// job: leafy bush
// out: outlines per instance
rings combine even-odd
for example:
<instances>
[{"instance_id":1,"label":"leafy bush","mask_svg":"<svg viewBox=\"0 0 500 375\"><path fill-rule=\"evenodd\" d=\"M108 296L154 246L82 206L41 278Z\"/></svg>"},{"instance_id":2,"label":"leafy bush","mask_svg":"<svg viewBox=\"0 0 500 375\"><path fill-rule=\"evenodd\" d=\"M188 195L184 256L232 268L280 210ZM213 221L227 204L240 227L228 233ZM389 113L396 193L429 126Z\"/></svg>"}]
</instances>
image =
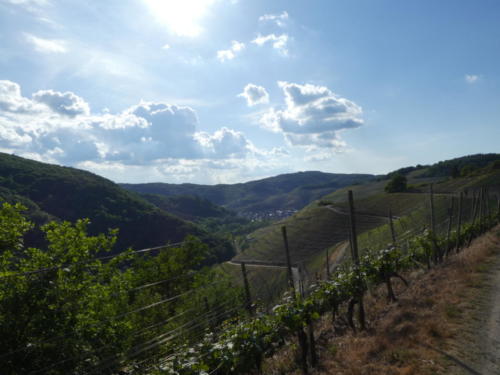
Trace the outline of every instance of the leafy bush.
<instances>
[{"instance_id":1,"label":"leafy bush","mask_svg":"<svg viewBox=\"0 0 500 375\"><path fill-rule=\"evenodd\" d=\"M390 193L403 192L407 190L407 179L404 175L400 174L395 174L391 179L387 185L385 187L385 192Z\"/></svg>"}]
</instances>

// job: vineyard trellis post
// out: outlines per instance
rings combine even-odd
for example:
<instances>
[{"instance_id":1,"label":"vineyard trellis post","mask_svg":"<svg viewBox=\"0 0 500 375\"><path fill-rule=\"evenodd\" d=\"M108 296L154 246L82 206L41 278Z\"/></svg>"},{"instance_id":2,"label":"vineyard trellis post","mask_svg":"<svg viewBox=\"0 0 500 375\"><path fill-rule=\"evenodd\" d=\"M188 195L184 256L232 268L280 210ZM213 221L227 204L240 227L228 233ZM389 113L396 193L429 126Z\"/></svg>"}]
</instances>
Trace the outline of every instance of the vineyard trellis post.
<instances>
[{"instance_id":1,"label":"vineyard trellis post","mask_svg":"<svg viewBox=\"0 0 500 375\"><path fill-rule=\"evenodd\" d=\"M497 208L497 217L499 217L500 219L500 199L498 194L496 194Z\"/></svg>"},{"instance_id":2,"label":"vineyard trellis post","mask_svg":"<svg viewBox=\"0 0 500 375\"><path fill-rule=\"evenodd\" d=\"M475 189L473 192L472 203L469 220L472 222L473 219L475 215L476 210L477 198L477 192Z\"/></svg>"},{"instance_id":3,"label":"vineyard trellis post","mask_svg":"<svg viewBox=\"0 0 500 375\"><path fill-rule=\"evenodd\" d=\"M292 268L289 250L289 246L288 242L286 226L281 227L284 244L285 254L287 267L287 271L289 284L290 288L293 290L294 299L295 297L295 292L296 294L295 286L293 278Z\"/></svg>"},{"instance_id":4,"label":"vineyard trellis post","mask_svg":"<svg viewBox=\"0 0 500 375\"><path fill-rule=\"evenodd\" d=\"M289 246L288 242L286 226L281 226L284 245L287 266L289 283L292 290L292 297L295 302L297 299L297 292L295 286L293 277L291 260L289 250ZM297 336L301 351L301 362L303 374L308 375L308 360L307 360L309 348L308 347L308 341L307 336L301 326L297 331ZM300 278L300 271L299 276Z\"/></svg>"},{"instance_id":5,"label":"vineyard trellis post","mask_svg":"<svg viewBox=\"0 0 500 375\"><path fill-rule=\"evenodd\" d=\"M490 201L489 190L490 189L486 188L486 225L489 226L491 221L490 208Z\"/></svg>"},{"instance_id":6,"label":"vineyard trellis post","mask_svg":"<svg viewBox=\"0 0 500 375\"><path fill-rule=\"evenodd\" d=\"M480 199L480 194L475 194L474 192L474 201L472 213L472 217L471 224L472 228L474 227L478 213L479 209ZM474 236L474 232L475 231L471 230L469 237L467 241L467 246L471 246L470 245Z\"/></svg>"},{"instance_id":7,"label":"vineyard trellis post","mask_svg":"<svg viewBox=\"0 0 500 375\"><path fill-rule=\"evenodd\" d=\"M479 230L482 231L484 226L484 220L485 208L485 193L484 188L481 188L479 198Z\"/></svg>"},{"instance_id":8,"label":"vineyard trellis post","mask_svg":"<svg viewBox=\"0 0 500 375\"><path fill-rule=\"evenodd\" d=\"M251 297L249 284L247 276L246 266L244 262L241 263L241 268L244 285L245 295L245 304L246 308L250 315L253 315L252 301Z\"/></svg>"},{"instance_id":9,"label":"vineyard trellis post","mask_svg":"<svg viewBox=\"0 0 500 375\"><path fill-rule=\"evenodd\" d=\"M326 252L326 278L327 280L330 279L330 272L329 255L329 250L327 247Z\"/></svg>"},{"instance_id":10,"label":"vineyard trellis post","mask_svg":"<svg viewBox=\"0 0 500 375\"><path fill-rule=\"evenodd\" d=\"M456 250L457 254L459 252L460 246L461 240L460 242L461 232L462 213L463 205L463 199L464 193L460 192L459 196L458 209L458 214L457 231Z\"/></svg>"},{"instance_id":11,"label":"vineyard trellis post","mask_svg":"<svg viewBox=\"0 0 500 375\"><path fill-rule=\"evenodd\" d=\"M452 195L451 199L450 206L448 209L448 224L446 242L446 254L447 256L451 248L450 243L450 239L452 226L453 216L455 198Z\"/></svg>"},{"instance_id":12,"label":"vineyard trellis post","mask_svg":"<svg viewBox=\"0 0 500 375\"><path fill-rule=\"evenodd\" d=\"M393 221L392 211L393 210L389 209L389 220L391 235L392 241L394 246L395 244L396 246L396 236Z\"/></svg>"},{"instance_id":13,"label":"vineyard trellis post","mask_svg":"<svg viewBox=\"0 0 500 375\"><path fill-rule=\"evenodd\" d=\"M352 190L349 190L348 193L349 209L350 223L350 236L351 244L352 258L356 266L356 272L360 273L360 263L358 250L357 237L355 215L354 203L353 194ZM366 329L365 318L365 314L363 300L363 295L361 294L358 296L356 296L358 304L359 322L360 320L361 329L364 330Z\"/></svg>"},{"instance_id":14,"label":"vineyard trellis post","mask_svg":"<svg viewBox=\"0 0 500 375\"><path fill-rule=\"evenodd\" d=\"M306 323L307 323L308 335L309 339L308 346L310 357L310 363L313 368L317 366L318 361L316 349L316 342L314 334L314 324L310 316ZM299 274L300 295L302 299L305 297L304 283L302 263L301 265L300 263L299 268L298 276ZM307 368L307 363L305 365ZM307 349L306 352L307 354Z\"/></svg>"},{"instance_id":15,"label":"vineyard trellis post","mask_svg":"<svg viewBox=\"0 0 500 375\"><path fill-rule=\"evenodd\" d=\"M430 225L432 241L434 250L433 253L433 260L436 265L439 262L441 249L440 250L436 241L436 224L435 219L434 198L433 185L431 182L429 189L430 211Z\"/></svg>"}]
</instances>

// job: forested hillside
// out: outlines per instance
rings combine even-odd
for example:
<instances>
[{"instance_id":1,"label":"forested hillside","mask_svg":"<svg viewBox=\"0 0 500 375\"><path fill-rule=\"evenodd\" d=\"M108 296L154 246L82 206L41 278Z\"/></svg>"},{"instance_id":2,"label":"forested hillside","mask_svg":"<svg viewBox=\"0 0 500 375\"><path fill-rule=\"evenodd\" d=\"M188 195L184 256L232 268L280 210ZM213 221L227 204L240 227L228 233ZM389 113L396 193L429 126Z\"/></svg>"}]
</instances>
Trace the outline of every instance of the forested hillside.
<instances>
[{"instance_id":1,"label":"forested hillside","mask_svg":"<svg viewBox=\"0 0 500 375\"><path fill-rule=\"evenodd\" d=\"M89 231L92 234L107 232L109 228L119 228L120 234L114 251L120 251L130 247L137 249L181 241L188 234L199 236L213 247L221 260L230 256L232 249L227 241L212 236L199 227L151 204L135 193L126 190L111 181L91 173L73 168L56 166L1 153L0 158L0 199L9 202L21 202L29 208L29 217L40 225L51 219L59 219L73 222L81 218L90 218ZM27 245L41 245L43 240L38 230L27 235Z\"/></svg>"},{"instance_id":2,"label":"forested hillside","mask_svg":"<svg viewBox=\"0 0 500 375\"><path fill-rule=\"evenodd\" d=\"M299 209L318 198L342 187L371 180L375 176L367 174L337 174L309 171L286 174L245 183L210 185L184 184L151 183L145 184L120 184L126 189L140 193L155 194L166 196L195 195L242 214L253 213L257 212L290 209Z\"/></svg>"}]
</instances>

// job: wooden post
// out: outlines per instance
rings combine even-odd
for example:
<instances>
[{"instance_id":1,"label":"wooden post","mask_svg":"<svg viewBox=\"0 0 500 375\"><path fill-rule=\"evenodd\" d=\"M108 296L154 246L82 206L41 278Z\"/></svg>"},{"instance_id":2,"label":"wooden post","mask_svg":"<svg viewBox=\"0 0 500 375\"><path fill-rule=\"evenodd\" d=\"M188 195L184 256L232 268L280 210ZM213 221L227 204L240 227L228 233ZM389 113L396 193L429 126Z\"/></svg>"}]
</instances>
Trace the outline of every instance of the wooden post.
<instances>
[{"instance_id":1,"label":"wooden post","mask_svg":"<svg viewBox=\"0 0 500 375\"><path fill-rule=\"evenodd\" d=\"M438 246L436 240L437 233L436 232L435 214L434 205L434 201L433 184L430 184L429 196L430 198L430 209L431 213L430 220L430 224L432 236L432 240L434 249L433 259L435 264L437 264L441 257L441 255L440 257L441 251ZM429 262L428 265L430 265Z\"/></svg>"},{"instance_id":2,"label":"wooden post","mask_svg":"<svg viewBox=\"0 0 500 375\"><path fill-rule=\"evenodd\" d=\"M293 291L294 297L296 292L293 277L291 262L289 251L289 247L288 243L286 226L282 226L282 232L284 244L286 259L288 275L289 284Z\"/></svg>"},{"instance_id":3,"label":"wooden post","mask_svg":"<svg viewBox=\"0 0 500 375\"><path fill-rule=\"evenodd\" d=\"M353 198L353 194L352 190L349 190L348 193L350 221L350 233L351 249L352 253L351 255L354 263L359 267L359 257L358 250L357 237L355 219L354 203Z\"/></svg>"},{"instance_id":4,"label":"wooden post","mask_svg":"<svg viewBox=\"0 0 500 375\"><path fill-rule=\"evenodd\" d=\"M475 215L476 209L477 193L475 189L473 192L472 203L469 220L470 220L471 222Z\"/></svg>"},{"instance_id":5,"label":"wooden post","mask_svg":"<svg viewBox=\"0 0 500 375\"><path fill-rule=\"evenodd\" d=\"M462 217L463 201L463 192L460 192L459 198L458 209L458 213L457 232L456 251L458 253L460 248L461 226Z\"/></svg>"},{"instance_id":6,"label":"wooden post","mask_svg":"<svg viewBox=\"0 0 500 375\"><path fill-rule=\"evenodd\" d=\"M488 228L491 222L491 218L490 203L489 190L490 189L486 188L486 225Z\"/></svg>"},{"instance_id":7,"label":"wooden post","mask_svg":"<svg viewBox=\"0 0 500 375\"><path fill-rule=\"evenodd\" d=\"M242 277L243 277L245 293L246 303L245 303L247 311L252 315L253 315L252 301L250 291L248 279L247 277L246 266L244 262L242 262L241 265Z\"/></svg>"},{"instance_id":8,"label":"wooden post","mask_svg":"<svg viewBox=\"0 0 500 375\"><path fill-rule=\"evenodd\" d=\"M312 320L309 319L307 322L308 328L308 337L309 339L307 343L308 345L302 348L302 352L305 353L306 359L303 358L303 367L307 369L307 351L309 351L310 357L310 362L312 367L317 367L317 359L316 346L314 332L314 326ZM303 300L305 296L303 275L303 267L302 263L299 267L299 280L300 290L299 294ZM300 336L305 333L300 328L299 337L300 342Z\"/></svg>"},{"instance_id":9,"label":"wooden post","mask_svg":"<svg viewBox=\"0 0 500 375\"><path fill-rule=\"evenodd\" d=\"M315 339L314 332L314 326L312 321L309 321L308 324L309 343L310 345L310 357L311 365L313 368L317 366L318 360L317 356Z\"/></svg>"},{"instance_id":10,"label":"wooden post","mask_svg":"<svg viewBox=\"0 0 500 375\"><path fill-rule=\"evenodd\" d=\"M447 238L446 243L446 254L447 256L451 248L450 244L450 240L452 225L453 214L454 206L454 198L452 195L450 206L448 210L448 217L449 215L448 222Z\"/></svg>"},{"instance_id":11,"label":"wooden post","mask_svg":"<svg viewBox=\"0 0 500 375\"><path fill-rule=\"evenodd\" d=\"M435 222L434 209L434 205L433 188L433 184L430 184L430 192L429 190L430 198L430 208L431 212L430 223L431 230L434 235L436 234Z\"/></svg>"},{"instance_id":12,"label":"wooden post","mask_svg":"<svg viewBox=\"0 0 500 375\"><path fill-rule=\"evenodd\" d=\"M482 232L484 225L484 188L481 188L479 196L479 228L480 232Z\"/></svg>"},{"instance_id":13,"label":"wooden post","mask_svg":"<svg viewBox=\"0 0 500 375\"><path fill-rule=\"evenodd\" d=\"M350 227L352 250L352 259L356 266L358 273L360 264L358 249L356 228L354 203L352 190L349 190L348 193L349 208L350 222ZM361 296L356 296L358 300L359 316L360 325L362 330L366 330L365 318L365 314L363 300L363 295L359 295Z\"/></svg>"},{"instance_id":14,"label":"wooden post","mask_svg":"<svg viewBox=\"0 0 500 375\"><path fill-rule=\"evenodd\" d=\"M327 247L326 252L326 279L329 280L330 278L330 272L329 255L329 250Z\"/></svg>"},{"instance_id":15,"label":"wooden post","mask_svg":"<svg viewBox=\"0 0 500 375\"><path fill-rule=\"evenodd\" d=\"M391 209L389 209L389 219L391 234L393 245L396 245L396 237L393 222L393 218Z\"/></svg>"},{"instance_id":16,"label":"wooden post","mask_svg":"<svg viewBox=\"0 0 500 375\"><path fill-rule=\"evenodd\" d=\"M476 199L475 198L476 202L474 205L473 215L472 218L471 225L474 226L475 224L479 209L480 201L481 198L479 193L479 195ZM474 236L474 230L472 230L470 234L469 238L467 242L467 246L471 246L470 245Z\"/></svg>"},{"instance_id":17,"label":"wooden post","mask_svg":"<svg viewBox=\"0 0 500 375\"><path fill-rule=\"evenodd\" d=\"M302 328L299 328L297 332L297 336L299 344L301 351L301 362L303 374L308 375L308 364L307 360L308 354L308 343L307 336ZM292 298L296 301L297 297L293 276L291 261L289 252L289 248L287 236L286 226L282 226L282 232L284 244L288 274L289 284L293 294Z\"/></svg>"}]
</instances>

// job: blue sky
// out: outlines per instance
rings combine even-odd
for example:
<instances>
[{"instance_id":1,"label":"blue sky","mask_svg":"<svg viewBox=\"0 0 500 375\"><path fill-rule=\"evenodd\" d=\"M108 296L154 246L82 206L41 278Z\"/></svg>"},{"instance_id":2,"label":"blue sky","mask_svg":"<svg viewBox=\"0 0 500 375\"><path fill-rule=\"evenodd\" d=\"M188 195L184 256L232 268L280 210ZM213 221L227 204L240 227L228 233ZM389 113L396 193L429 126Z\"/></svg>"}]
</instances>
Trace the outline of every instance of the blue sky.
<instances>
[{"instance_id":1,"label":"blue sky","mask_svg":"<svg viewBox=\"0 0 500 375\"><path fill-rule=\"evenodd\" d=\"M301 170L347 173L353 172L382 173L404 166L429 163L473 153L499 152L500 118L500 3L496 1L422 0L418 1L382 0L274 1L246 0L144 0L114 1L0 0L0 150L42 161L83 168L119 182L167 182L232 183Z\"/></svg>"}]
</instances>

